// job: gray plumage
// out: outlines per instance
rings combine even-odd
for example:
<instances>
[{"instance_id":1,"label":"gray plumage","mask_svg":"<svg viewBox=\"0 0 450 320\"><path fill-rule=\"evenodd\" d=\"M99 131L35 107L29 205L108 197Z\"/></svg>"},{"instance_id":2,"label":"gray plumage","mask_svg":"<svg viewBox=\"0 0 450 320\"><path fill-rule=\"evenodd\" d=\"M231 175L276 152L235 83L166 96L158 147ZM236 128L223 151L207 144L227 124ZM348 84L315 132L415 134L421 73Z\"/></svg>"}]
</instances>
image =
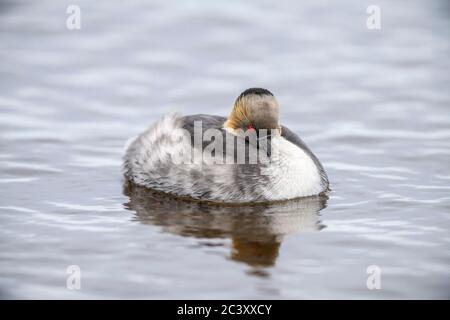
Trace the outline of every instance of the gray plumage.
<instances>
[{"instance_id":1,"label":"gray plumage","mask_svg":"<svg viewBox=\"0 0 450 320\"><path fill-rule=\"evenodd\" d=\"M328 179L323 167L317 158L297 135L286 127L281 126L281 138L277 138L278 144L285 145L284 139L288 141L300 149L313 161L319 177L316 183L314 175L309 178L305 177L305 191L300 190L304 186L295 181L303 177L295 177L299 166L296 161L283 154L271 164L249 164L247 154L244 164L227 164L205 165L186 164L176 165L172 161L174 149L180 148L182 142L174 133L175 129L182 128L191 134L191 143L190 147L194 147L194 121L202 121L202 135L208 129L214 128L221 132L225 143L227 136L231 135L233 139L240 139L223 128L226 118L218 116L201 114L181 117L174 115L166 117L128 144L123 167L125 177L136 184L178 196L208 201L240 203L249 202L261 202L288 199L294 197L313 195L328 190ZM269 135L267 154L271 157L272 139ZM245 148L259 148L259 144L254 145L246 141ZM203 151L211 141L203 141L201 147ZM288 155L293 153L292 147L288 147ZM310 170L302 169L310 175ZM303 156L298 161L305 161ZM296 185L299 191L295 192Z\"/></svg>"}]
</instances>

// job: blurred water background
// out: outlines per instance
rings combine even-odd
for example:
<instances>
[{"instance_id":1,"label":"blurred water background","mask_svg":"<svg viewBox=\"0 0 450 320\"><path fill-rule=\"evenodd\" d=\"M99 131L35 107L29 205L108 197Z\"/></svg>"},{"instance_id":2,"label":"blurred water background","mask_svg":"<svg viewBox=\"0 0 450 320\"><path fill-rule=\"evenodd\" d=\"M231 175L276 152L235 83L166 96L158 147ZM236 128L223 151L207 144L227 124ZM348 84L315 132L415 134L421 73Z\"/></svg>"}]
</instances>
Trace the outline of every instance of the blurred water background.
<instances>
[{"instance_id":1,"label":"blurred water background","mask_svg":"<svg viewBox=\"0 0 450 320\"><path fill-rule=\"evenodd\" d=\"M143 1L2 1L0 5L0 298L276 298L450 298L450 58L450 6L448 1L359 1ZM281 104L281 121L302 136L327 169L333 191L328 199L296 201L287 204L230 209L175 201L144 190L123 187L120 166L125 140L143 130L167 111L227 115L236 96L245 88L261 86L273 91ZM66 9L71 3L81 7L81 30L66 29ZM368 30L366 8L373 3L381 8L381 30ZM67 266L81 266L81 290L66 289ZM368 290L366 269L372 264L381 267L381 290Z\"/></svg>"}]
</instances>

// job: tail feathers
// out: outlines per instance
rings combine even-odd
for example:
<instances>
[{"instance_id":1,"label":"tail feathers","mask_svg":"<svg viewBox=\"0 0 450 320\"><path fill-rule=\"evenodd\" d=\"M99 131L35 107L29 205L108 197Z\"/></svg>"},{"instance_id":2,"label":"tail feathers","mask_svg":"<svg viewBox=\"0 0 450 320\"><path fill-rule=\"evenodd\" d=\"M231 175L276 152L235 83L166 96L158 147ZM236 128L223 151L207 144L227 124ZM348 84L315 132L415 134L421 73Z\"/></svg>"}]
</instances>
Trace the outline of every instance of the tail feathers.
<instances>
[{"instance_id":1,"label":"tail feathers","mask_svg":"<svg viewBox=\"0 0 450 320\"><path fill-rule=\"evenodd\" d=\"M181 128L182 122L180 115L176 113L168 113L144 132L138 136L128 140L125 147L125 153L123 167L123 172L125 176L133 181L138 182L147 179L149 174L154 170L154 164L165 160L173 147L175 129Z\"/></svg>"}]
</instances>

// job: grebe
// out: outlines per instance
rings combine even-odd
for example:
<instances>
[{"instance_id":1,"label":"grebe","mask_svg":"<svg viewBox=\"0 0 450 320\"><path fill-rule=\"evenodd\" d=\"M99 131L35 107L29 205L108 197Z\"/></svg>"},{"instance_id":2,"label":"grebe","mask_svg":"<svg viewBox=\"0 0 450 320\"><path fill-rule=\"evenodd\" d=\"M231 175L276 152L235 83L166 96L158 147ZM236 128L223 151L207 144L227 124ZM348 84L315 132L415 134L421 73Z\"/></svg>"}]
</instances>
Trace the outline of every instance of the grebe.
<instances>
[{"instance_id":1,"label":"grebe","mask_svg":"<svg viewBox=\"0 0 450 320\"><path fill-rule=\"evenodd\" d=\"M318 159L298 136L286 127L278 124L279 106L271 91L260 88L249 88L239 95L228 118L204 114L185 116L174 114L166 115L144 132L127 142L123 167L124 177L134 184L177 196L191 198L196 200L231 203L272 202L316 195L327 192L329 184L326 172Z\"/></svg>"}]
</instances>

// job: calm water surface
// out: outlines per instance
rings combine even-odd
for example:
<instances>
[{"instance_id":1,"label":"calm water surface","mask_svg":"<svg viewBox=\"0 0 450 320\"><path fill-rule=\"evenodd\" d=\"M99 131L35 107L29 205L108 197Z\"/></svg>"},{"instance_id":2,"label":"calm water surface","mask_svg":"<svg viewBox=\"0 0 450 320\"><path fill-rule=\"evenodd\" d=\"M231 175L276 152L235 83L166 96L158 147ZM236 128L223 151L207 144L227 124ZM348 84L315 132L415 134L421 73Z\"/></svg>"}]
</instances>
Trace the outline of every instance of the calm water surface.
<instances>
[{"instance_id":1,"label":"calm water surface","mask_svg":"<svg viewBox=\"0 0 450 320\"><path fill-rule=\"evenodd\" d=\"M5 298L368 298L450 298L450 48L450 7L447 1L376 1L382 10L382 30L370 31L366 27L368 1L340 1L329 4L321 1L283 1L212 2L206 1L0 1L0 297ZM315 198L275 205L228 208L178 201L125 185L120 170L124 142L167 112L228 114L235 97L247 87L265 86L276 94L282 108L281 121L299 133L320 158L328 172L333 190L328 199ZM79 4L82 12L82 30L66 30L67 4ZM81 266L81 290L66 289L67 266ZM380 266L382 290L366 289L367 269L371 265Z\"/></svg>"}]
</instances>

